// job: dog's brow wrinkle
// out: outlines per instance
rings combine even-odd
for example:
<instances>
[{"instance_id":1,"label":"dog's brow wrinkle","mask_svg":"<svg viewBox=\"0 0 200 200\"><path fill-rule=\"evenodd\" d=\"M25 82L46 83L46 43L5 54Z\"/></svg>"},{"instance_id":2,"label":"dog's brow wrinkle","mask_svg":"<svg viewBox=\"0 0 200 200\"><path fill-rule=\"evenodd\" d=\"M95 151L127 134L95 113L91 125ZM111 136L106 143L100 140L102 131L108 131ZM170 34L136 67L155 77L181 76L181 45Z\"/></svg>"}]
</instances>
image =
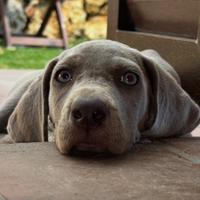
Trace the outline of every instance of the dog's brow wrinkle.
<instances>
[{"instance_id":1,"label":"dog's brow wrinkle","mask_svg":"<svg viewBox=\"0 0 200 200\"><path fill-rule=\"evenodd\" d=\"M132 70L136 71L140 71L140 67L138 66L137 62L132 61L132 60L120 57L115 57L112 59L112 63L109 67L108 70L111 71L125 70L129 70L132 71Z\"/></svg>"}]
</instances>

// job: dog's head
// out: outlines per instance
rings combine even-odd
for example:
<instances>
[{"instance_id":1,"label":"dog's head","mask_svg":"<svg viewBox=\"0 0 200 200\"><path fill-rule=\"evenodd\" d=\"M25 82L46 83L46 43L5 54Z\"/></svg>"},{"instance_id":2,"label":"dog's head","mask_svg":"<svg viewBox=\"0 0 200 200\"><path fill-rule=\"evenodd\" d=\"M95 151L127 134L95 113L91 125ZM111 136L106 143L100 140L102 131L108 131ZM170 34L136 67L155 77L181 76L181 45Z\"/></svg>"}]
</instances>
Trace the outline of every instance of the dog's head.
<instances>
[{"instance_id":1,"label":"dog's head","mask_svg":"<svg viewBox=\"0 0 200 200\"><path fill-rule=\"evenodd\" d=\"M139 126L143 119L145 114L148 102L147 96L148 90L147 80L140 67L137 60L137 56L132 56L139 53L123 45L113 42L99 41L97 42L88 42L66 51L60 56L58 61L51 74L50 84L49 101L50 116L55 126L55 135L56 143L61 152L66 153L73 147L81 149L87 149L93 151L101 151L108 150L114 153L120 153L126 150L139 139L140 135Z\"/></svg>"},{"instance_id":2,"label":"dog's head","mask_svg":"<svg viewBox=\"0 0 200 200\"><path fill-rule=\"evenodd\" d=\"M118 154L126 151L143 136L158 137L164 137L184 134L190 132L199 123L199 108L184 90L180 87L177 75L169 65L172 75L158 63L144 52L140 52L120 43L106 40L87 42L65 51L59 56L50 62L45 71L43 78L43 87L42 91L44 99L43 102L43 132L47 134L47 115L49 115L54 125L55 142L61 153L69 153L73 148L98 152L107 151Z\"/></svg>"}]
</instances>

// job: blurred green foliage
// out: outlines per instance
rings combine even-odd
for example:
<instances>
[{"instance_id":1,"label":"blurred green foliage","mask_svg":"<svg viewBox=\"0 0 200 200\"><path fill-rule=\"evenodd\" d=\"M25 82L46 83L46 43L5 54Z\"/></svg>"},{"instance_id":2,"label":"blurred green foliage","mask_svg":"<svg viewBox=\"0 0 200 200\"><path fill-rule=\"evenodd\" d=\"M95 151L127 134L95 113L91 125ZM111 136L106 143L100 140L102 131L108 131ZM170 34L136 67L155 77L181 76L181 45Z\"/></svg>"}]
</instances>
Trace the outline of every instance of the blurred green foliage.
<instances>
[{"instance_id":1,"label":"blurred green foliage","mask_svg":"<svg viewBox=\"0 0 200 200\"><path fill-rule=\"evenodd\" d=\"M63 51L63 49L57 48L52 48L32 47L15 47L7 48L3 47L2 42L0 42L0 69L39 69L44 68L48 61L55 57ZM81 38L75 40L69 41L69 48L74 46L80 43L89 40L86 38Z\"/></svg>"}]
</instances>

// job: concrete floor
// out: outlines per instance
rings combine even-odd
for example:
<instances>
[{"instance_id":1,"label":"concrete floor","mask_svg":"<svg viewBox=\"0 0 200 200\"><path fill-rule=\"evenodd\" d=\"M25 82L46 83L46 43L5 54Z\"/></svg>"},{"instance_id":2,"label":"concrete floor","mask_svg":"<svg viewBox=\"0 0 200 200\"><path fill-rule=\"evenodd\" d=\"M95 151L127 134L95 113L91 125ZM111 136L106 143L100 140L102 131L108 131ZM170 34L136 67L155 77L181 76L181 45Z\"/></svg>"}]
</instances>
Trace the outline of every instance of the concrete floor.
<instances>
[{"instance_id":1,"label":"concrete floor","mask_svg":"<svg viewBox=\"0 0 200 200\"><path fill-rule=\"evenodd\" d=\"M135 199L150 200L196 200L200 199L200 138L196 137L190 138L177 138L165 140L154 141L148 144L137 144L132 151L125 155L114 157L104 157L100 156L86 157L76 157L64 156L59 153L53 143L35 143L4 145L0 145L0 200L4 199L15 200L42 200L46 199L51 200L59 199L82 200L103 200L130 200ZM0 104L8 93L8 89L12 87L17 78L23 75L27 71L0 71ZM192 135L200 136L200 128L196 128Z\"/></svg>"}]
</instances>

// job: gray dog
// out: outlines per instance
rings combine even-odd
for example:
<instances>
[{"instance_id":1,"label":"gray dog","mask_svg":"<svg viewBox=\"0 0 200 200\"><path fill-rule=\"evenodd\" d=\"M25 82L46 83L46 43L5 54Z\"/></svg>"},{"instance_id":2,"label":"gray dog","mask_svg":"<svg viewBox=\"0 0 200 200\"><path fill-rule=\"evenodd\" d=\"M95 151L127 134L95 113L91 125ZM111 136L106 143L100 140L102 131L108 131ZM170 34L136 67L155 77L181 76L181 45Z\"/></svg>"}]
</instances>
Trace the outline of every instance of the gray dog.
<instances>
[{"instance_id":1,"label":"gray dog","mask_svg":"<svg viewBox=\"0 0 200 200\"><path fill-rule=\"evenodd\" d=\"M198 106L182 88L180 82L178 75L170 65L160 57L158 53L152 50L139 51L117 42L106 40L101 40L97 41L87 42L67 50L50 62L44 71L37 72L22 83L16 87L15 91L11 93L8 99L0 108L0 128L2 132L7 127L8 134L3 140L3 142L25 142L48 141L48 132L50 125L54 135L56 144L60 152L66 154L70 152L73 148L84 151L101 152L107 151L116 154L120 154L129 150L134 143L140 140L140 137L162 137L179 136L190 132L200 123L200 110Z\"/></svg>"}]
</instances>

